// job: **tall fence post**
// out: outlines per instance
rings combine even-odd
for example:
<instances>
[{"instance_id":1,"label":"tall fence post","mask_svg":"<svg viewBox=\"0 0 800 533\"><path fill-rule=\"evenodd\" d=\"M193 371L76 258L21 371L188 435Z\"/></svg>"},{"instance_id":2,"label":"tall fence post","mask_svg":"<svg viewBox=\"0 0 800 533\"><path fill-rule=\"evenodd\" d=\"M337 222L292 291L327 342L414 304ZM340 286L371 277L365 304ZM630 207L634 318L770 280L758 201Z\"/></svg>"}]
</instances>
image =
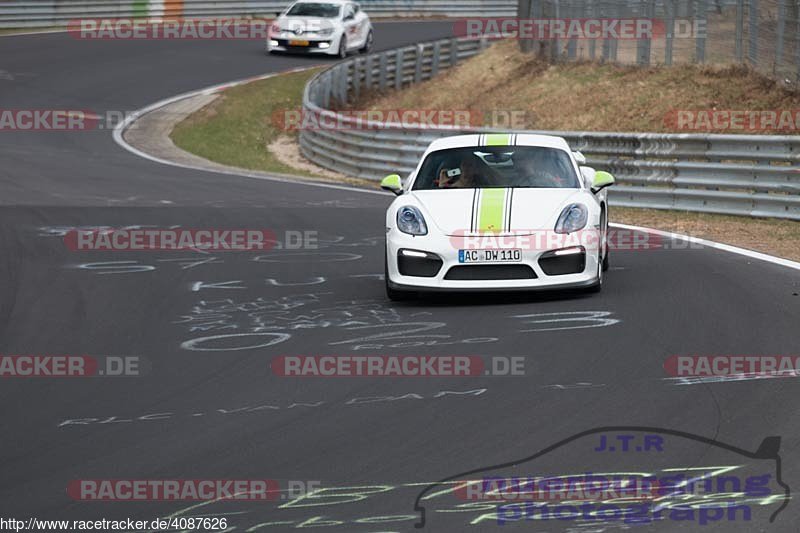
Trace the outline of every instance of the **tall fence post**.
<instances>
[{"instance_id":1,"label":"tall fence post","mask_svg":"<svg viewBox=\"0 0 800 533\"><path fill-rule=\"evenodd\" d=\"M565 20L565 26L569 31L569 22L575 18L580 17L579 9L576 5L567 4L563 11L564 17L568 20ZM574 60L577 56L577 38L573 37L568 39L566 46L567 59Z\"/></svg>"},{"instance_id":2,"label":"tall fence post","mask_svg":"<svg viewBox=\"0 0 800 533\"><path fill-rule=\"evenodd\" d=\"M795 44L796 48L795 53L796 55L795 59L796 75L796 79L800 82L800 0L798 0L796 5L793 10L794 15L796 19Z\"/></svg>"},{"instance_id":3,"label":"tall fence post","mask_svg":"<svg viewBox=\"0 0 800 533\"><path fill-rule=\"evenodd\" d=\"M676 12L676 0L665 0L664 3L665 25L665 40L664 63L666 65L672 65L673 59L673 47Z\"/></svg>"},{"instance_id":4,"label":"tall fence post","mask_svg":"<svg viewBox=\"0 0 800 533\"><path fill-rule=\"evenodd\" d=\"M759 15L759 7L758 0L749 0L749 42L748 59L755 65L758 61L758 45Z\"/></svg>"},{"instance_id":5,"label":"tall fence post","mask_svg":"<svg viewBox=\"0 0 800 533\"><path fill-rule=\"evenodd\" d=\"M736 9L736 18L735 41L735 57L737 62L743 62L743 49L744 5L744 0L737 0Z\"/></svg>"},{"instance_id":6,"label":"tall fence post","mask_svg":"<svg viewBox=\"0 0 800 533\"><path fill-rule=\"evenodd\" d=\"M783 62L784 42L785 27L787 12L786 0L778 0L777 28L776 31L775 57L773 69L773 75L777 72Z\"/></svg>"},{"instance_id":7,"label":"tall fence post","mask_svg":"<svg viewBox=\"0 0 800 533\"><path fill-rule=\"evenodd\" d=\"M702 28L702 32L695 36L695 61L698 63L705 63L706 41L706 34L708 26L708 7L707 0L698 0L696 7L697 11L695 20L697 24L697 27Z\"/></svg>"},{"instance_id":8,"label":"tall fence post","mask_svg":"<svg viewBox=\"0 0 800 533\"><path fill-rule=\"evenodd\" d=\"M652 36L652 27L649 35L641 37L637 40L637 64L640 65L646 66L650 64L650 59ZM652 22L654 18L654 0L643 0L641 4L642 6L642 14Z\"/></svg>"},{"instance_id":9,"label":"tall fence post","mask_svg":"<svg viewBox=\"0 0 800 533\"><path fill-rule=\"evenodd\" d=\"M441 46L439 41L435 41L433 48L433 53L431 69L431 77L437 76L439 69L441 57Z\"/></svg>"},{"instance_id":10,"label":"tall fence post","mask_svg":"<svg viewBox=\"0 0 800 533\"><path fill-rule=\"evenodd\" d=\"M559 39L550 35L546 36L550 39L550 59L552 62L556 62L560 59L561 52L560 48L561 44ZM550 4L553 11L553 18L558 19L561 17L561 12L560 0L551 0Z\"/></svg>"},{"instance_id":11,"label":"tall fence post","mask_svg":"<svg viewBox=\"0 0 800 533\"><path fill-rule=\"evenodd\" d=\"M598 11L597 0L588 0L588 12L590 17L594 20L598 19ZM597 39L590 39L588 45L588 54L590 59L594 60L596 56L596 49Z\"/></svg>"}]
</instances>

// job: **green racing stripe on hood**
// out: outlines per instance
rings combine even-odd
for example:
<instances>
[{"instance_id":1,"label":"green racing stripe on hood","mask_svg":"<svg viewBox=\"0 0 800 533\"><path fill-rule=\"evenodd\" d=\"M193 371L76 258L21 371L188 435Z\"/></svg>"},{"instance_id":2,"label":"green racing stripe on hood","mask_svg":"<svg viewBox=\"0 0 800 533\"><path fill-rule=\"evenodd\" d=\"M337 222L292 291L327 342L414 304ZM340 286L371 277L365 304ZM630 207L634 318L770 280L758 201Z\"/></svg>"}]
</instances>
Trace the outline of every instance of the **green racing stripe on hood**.
<instances>
[{"instance_id":1,"label":"green racing stripe on hood","mask_svg":"<svg viewBox=\"0 0 800 533\"><path fill-rule=\"evenodd\" d=\"M480 201L478 219L478 231L483 232L501 232L503 228L505 205L505 199L508 189L504 188L488 188L480 190Z\"/></svg>"}]
</instances>

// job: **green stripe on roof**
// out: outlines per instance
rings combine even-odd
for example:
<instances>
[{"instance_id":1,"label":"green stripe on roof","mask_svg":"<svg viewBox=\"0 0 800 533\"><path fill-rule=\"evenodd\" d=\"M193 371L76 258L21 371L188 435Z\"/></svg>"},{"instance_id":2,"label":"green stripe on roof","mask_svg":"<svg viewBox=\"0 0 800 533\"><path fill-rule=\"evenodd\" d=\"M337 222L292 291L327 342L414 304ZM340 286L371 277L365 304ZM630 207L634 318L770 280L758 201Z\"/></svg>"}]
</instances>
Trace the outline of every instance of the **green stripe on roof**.
<instances>
[{"instance_id":1,"label":"green stripe on roof","mask_svg":"<svg viewBox=\"0 0 800 533\"><path fill-rule=\"evenodd\" d=\"M486 146L506 146L510 145L510 134L487 134L486 137Z\"/></svg>"}]
</instances>

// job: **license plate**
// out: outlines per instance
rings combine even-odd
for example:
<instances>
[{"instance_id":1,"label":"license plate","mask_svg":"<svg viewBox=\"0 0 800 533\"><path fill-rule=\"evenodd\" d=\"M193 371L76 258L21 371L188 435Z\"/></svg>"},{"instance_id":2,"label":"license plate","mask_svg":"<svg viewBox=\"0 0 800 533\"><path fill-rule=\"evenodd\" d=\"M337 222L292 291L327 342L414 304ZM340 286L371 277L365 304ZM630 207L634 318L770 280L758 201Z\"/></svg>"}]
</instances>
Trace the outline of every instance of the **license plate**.
<instances>
[{"instance_id":1,"label":"license plate","mask_svg":"<svg viewBox=\"0 0 800 533\"><path fill-rule=\"evenodd\" d=\"M289 46L307 46L309 45L309 41L307 40L293 40L289 41Z\"/></svg>"},{"instance_id":2,"label":"license plate","mask_svg":"<svg viewBox=\"0 0 800 533\"><path fill-rule=\"evenodd\" d=\"M521 249L511 249L489 250L484 249L470 250L461 249L458 253L459 263L496 263L517 262L521 262Z\"/></svg>"}]
</instances>

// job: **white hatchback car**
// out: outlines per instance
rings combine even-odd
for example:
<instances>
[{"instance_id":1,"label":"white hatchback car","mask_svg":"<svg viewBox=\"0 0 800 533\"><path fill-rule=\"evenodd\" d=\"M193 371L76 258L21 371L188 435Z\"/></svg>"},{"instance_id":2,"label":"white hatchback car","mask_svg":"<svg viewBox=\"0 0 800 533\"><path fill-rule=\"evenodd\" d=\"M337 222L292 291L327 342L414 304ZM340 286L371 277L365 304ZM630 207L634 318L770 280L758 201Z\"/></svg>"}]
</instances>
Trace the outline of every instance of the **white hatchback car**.
<instances>
[{"instance_id":1,"label":"white hatchback car","mask_svg":"<svg viewBox=\"0 0 800 533\"><path fill-rule=\"evenodd\" d=\"M297 52L334 55L344 58L349 52L356 51L364 53L371 51L373 43L373 28L369 17L360 7L358 3L345 0L331 0L317 1L301 0L292 4L275 19L270 27L266 44L266 52Z\"/></svg>"}]
</instances>

